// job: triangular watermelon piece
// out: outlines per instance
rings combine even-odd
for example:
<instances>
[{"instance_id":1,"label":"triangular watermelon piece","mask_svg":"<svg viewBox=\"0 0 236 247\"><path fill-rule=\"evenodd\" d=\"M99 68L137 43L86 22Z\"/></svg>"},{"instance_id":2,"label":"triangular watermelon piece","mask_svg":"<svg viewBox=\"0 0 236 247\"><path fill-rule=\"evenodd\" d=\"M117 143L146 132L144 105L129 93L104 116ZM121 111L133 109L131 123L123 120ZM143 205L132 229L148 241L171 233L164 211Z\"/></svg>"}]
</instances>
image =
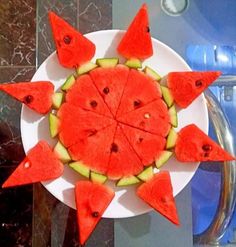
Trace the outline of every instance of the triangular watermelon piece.
<instances>
[{"instance_id":1,"label":"triangular watermelon piece","mask_svg":"<svg viewBox=\"0 0 236 247\"><path fill-rule=\"evenodd\" d=\"M46 141L41 141L29 151L26 157L18 166L10 176L4 183L2 186L3 188L8 187L27 184L54 179L59 177L62 175L64 167L63 165L57 158Z\"/></svg>"},{"instance_id":2,"label":"triangular watermelon piece","mask_svg":"<svg viewBox=\"0 0 236 247\"><path fill-rule=\"evenodd\" d=\"M54 86L51 82L47 81L39 81L37 82L24 82L5 84L0 84L0 89L8 94L26 105L33 110L41 114L45 114L51 109L52 103L52 96L54 92Z\"/></svg>"},{"instance_id":3,"label":"triangular watermelon piece","mask_svg":"<svg viewBox=\"0 0 236 247\"><path fill-rule=\"evenodd\" d=\"M150 77L143 73L143 72L133 69L131 69L128 78L128 80L125 87L117 114L118 117L122 115L123 114L141 107L157 99L161 98L161 94L160 85Z\"/></svg>"},{"instance_id":4,"label":"triangular watermelon piece","mask_svg":"<svg viewBox=\"0 0 236 247\"><path fill-rule=\"evenodd\" d=\"M103 100L101 96L92 81L91 77L88 75L83 75L79 77L78 77L75 83L68 91L66 95L66 101L69 103L73 104L74 106L78 106L87 110L93 111L97 113L105 116L112 117L112 115L109 109Z\"/></svg>"},{"instance_id":5,"label":"triangular watermelon piece","mask_svg":"<svg viewBox=\"0 0 236 247\"><path fill-rule=\"evenodd\" d=\"M54 13L49 11L49 17L52 29L54 40L56 46L58 58L61 65L68 68L76 68L81 65L91 60L95 53L95 45L78 31L61 18Z\"/></svg>"},{"instance_id":6,"label":"triangular watermelon piece","mask_svg":"<svg viewBox=\"0 0 236 247\"><path fill-rule=\"evenodd\" d=\"M158 135L151 134L145 131L140 130L126 125L120 124L120 126L122 129L130 144L133 148L141 160L144 166L152 164L156 159L158 159L166 145L166 138L163 137Z\"/></svg>"},{"instance_id":7,"label":"triangular watermelon piece","mask_svg":"<svg viewBox=\"0 0 236 247\"><path fill-rule=\"evenodd\" d=\"M201 130L195 125L191 124L183 128L179 131L177 140L175 148L175 154L177 159L182 162L186 162L207 161L220 161L235 160L235 157L232 156L224 150Z\"/></svg>"},{"instance_id":8,"label":"triangular watermelon piece","mask_svg":"<svg viewBox=\"0 0 236 247\"><path fill-rule=\"evenodd\" d=\"M110 109L113 115L115 116L121 99L124 88L128 78L129 70L126 66L122 65L117 65L116 67L112 68L98 68L91 71L90 74L95 85L98 90L102 96L105 102Z\"/></svg>"},{"instance_id":9,"label":"triangular watermelon piece","mask_svg":"<svg viewBox=\"0 0 236 247\"><path fill-rule=\"evenodd\" d=\"M137 59L145 59L153 55L153 51L150 32L147 5L143 4L123 37L117 49L118 53L128 59L136 58Z\"/></svg>"},{"instance_id":10,"label":"triangular watermelon piece","mask_svg":"<svg viewBox=\"0 0 236 247\"><path fill-rule=\"evenodd\" d=\"M175 101L177 105L183 108L185 108L192 103L193 100L195 99L210 85L221 75L220 71L193 72L189 71L186 71L188 72L172 72L168 74L167 79L167 84Z\"/></svg>"},{"instance_id":11,"label":"triangular watermelon piece","mask_svg":"<svg viewBox=\"0 0 236 247\"><path fill-rule=\"evenodd\" d=\"M96 172L105 174L107 170L110 156L111 152L111 145L113 141L117 125L116 123L99 131L93 135L89 136L86 138L82 139L75 144L69 147L69 152L73 160L80 160L85 164L91 169Z\"/></svg>"},{"instance_id":12,"label":"triangular watermelon piece","mask_svg":"<svg viewBox=\"0 0 236 247\"><path fill-rule=\"evenodd\" d=\"M107 176L111 179L119 179L124 176L126 176L135 175L139 173L143 170L143 166L140 159L139 158L129 143L120 126L118 126L116 132L113 142L110 147L111 147L111 154L107 172Z\"/></svg>"},{"instance_id":13,"label":"triangular watermelon piece","mask_svg":"<svg viewBox=\"0 0 236 247\"><path fill-rule=\"evenodd\" d=\"M88 181L80 181L76 183L75 190L75 196L77 212L77 218L79 234L79 241L81 245L84 245L87 240L100 220L104 212L107 208L111 202L115 195L115 193L109 188L101 184L95 183Z\"/></svg>"},{"instance_id":14,"label":"triangular watermelon piece","mask_svg":"<svg viewBox=\"0 0 236 247\"><path fill-rule=\"evenodd\" d=\"M173 196L173 192L170 175L168 171L162 171L156 174L155 174L151 180L149 180L140 186L137 190L137 195L143 200L147 203L158 212L161 214L173 223L177 225L179 225L179 221L176 207L175 200Z\"/></svg>"},{"instance_id":15,"label":"triangular watermelon piece","mask_svg":"<svg viewBox=\"0 0 236 247\"><path fill-rule=\"evenodd\" d=\"M167 107L165 103L164 103L162 99L158 99L144 106L133 111L127 113L117 118L118 121L124 124L143 130L153 134L156 134L161 136L166 137L169 132L171 125Z\"/></svg>"},{"instance_id":16,"label":"triangular watermelon piece","mask_svg":"<svg viewBox=\"0 0 236 247\"><path fill-rule=\"evenodd\" d=\"M60 122L59 127L59 138L66 148L74 144L87 137L96 134L100 130L105 128L117 122L111 118L105 117L101 115L91 111L85 110L77 106L75 106L70 103L64 103L59 110L57 114L59 118Z\"/></svg>"}]
</instances>

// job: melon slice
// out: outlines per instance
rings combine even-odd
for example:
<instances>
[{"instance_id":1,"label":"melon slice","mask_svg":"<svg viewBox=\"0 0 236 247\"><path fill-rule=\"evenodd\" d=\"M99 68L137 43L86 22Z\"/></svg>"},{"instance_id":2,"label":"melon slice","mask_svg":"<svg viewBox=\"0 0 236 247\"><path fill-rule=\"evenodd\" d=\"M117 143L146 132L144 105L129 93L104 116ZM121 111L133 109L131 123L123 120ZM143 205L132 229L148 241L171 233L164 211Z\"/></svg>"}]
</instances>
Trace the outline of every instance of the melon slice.
<instances>
[{"instance_id":1,"label":"melon slice","mask_svg":"<svg viewBox=\"0 0 236 247\"><path fill-rule=\"evenodd\" d=\"M97 183L93 183L89 181L80 181L76 183L75 190L75 197L77 212L77 218L79 234L79 241L81 245L84 245L87 240L100 220L103 214L111 202L114 197L115 193L109 188L101 184Z\"/></svg>"},{"instance_id":2,"label":"melon slice","mask_svg":"<svg viewBox=\"0 0 236 247\"><path fill-rule=\"evenodd\" d=\"M123 94L117 114L117 117L121 116L121 115L133 110L137 109L157 99L161 98L161 92L159 84L154 80L143 72L132 69L131 68L129 75L127 83L124 90Z\"/></svg>"},{"instance_id":3,"label":"melon slice","mask_svg":"<svg viewBox=\"0 0 236 247\"><path fill-rule=\"evenodd\" d=\"M235 157L232 156L211 139L201 130L195 125L191 124L181 129L178 134L177 143L176 141L175 151L176 157L179 161L183 162L206 161L220 161L235 160Z\"/></svg>"},{"instance_id":4,"label":"melon slice","mask_svg":"<svg viewBox=\"0 0 236 247\"><path fill-rule=\"evenodd\" d=\"M161 214L173 223L177 225L179 225L179 221L175 202L173 195L173 191L170 177L169 172L165 171L158 173L154 175L152 179L149 180L140 186L137 190L137 195L143 200L147 203L158 212Z\"/></svg>"},{"instance_id":5,"label":"melon slice","mask_svg":"<svg viewBox=\"0 0 236 247\"><path fill-rule=\"evenodd\" d=\"M126 66L122 65L117 65L116 67L112 68L98 68L90 72L90 74L95 85L107 105L110 109L113 115L115 116L121 99L125 84L126 84L129 72L129 70Z\"/></svg>"},{"instance_id":6,"label":"melon slice","mask_svg":"<svg viewBox=\"0 0 236 247\"><path fill-rule=\"evenodd\" d=\"M25 158L18 166L10 176L4 183L2 186L4 188L13 186L29 184L42 181L45 181L57 178L61 176L63 172L64 168L63 164L59 161L52 151L49 145L45 141L41 141L30 150Z\"/></svg>"},{"instance_id":7,"label":"melon slice","mask_svg":"<svg viewBox=\"0 0 236 247\"><path fill-rule=\"evenodd\" d=\"M74 106L78 106L86 110L89 110L105 116L112 117L112 115L109 109L103 100L101 96L94 85L90 76L88 75L83 75L79 77L78 77L74 84L73 85L68 91L66 95L66 102L73 104Z\"/></svg>"},{"instance_id":8,"label":"melon slice","mask_svg":"<svg viewBox=\"0 0 236 247\"><path fill-rule=\"evenodd\" d=\"M47 81L39 81L37 82L24 82L5 84L0 84L0 90L4 91L5 92L19 101L23 103L33 110L41 114L45 114L51 109L52 105L52 99L54 92L54 86L51 82Z\"/></svg>"},{"instance_id":9,"label":"melon slice","mask_svg":"<svg viewBox=\"0 0 236 247\"><path fill-rule=\"evenodd\" d=\"M148 132L152 134L156 134L161 136L166 137L169 132L171 126L170 122L170 118L168 113L168 109L165 103L160 99L158 99L140 108L133 111L127 113L117 118L119 122Z\"/></svg>"},{"instance_id":10,"label":"melon slice","mask_svg":"<svg viewBox=\"0 0 236 247\"><path fill-rule=\"evenodd\" d=\"M154 176L153 168L154 167L151 166L147 167L139 174L137 176L139 179L145 182L149 180Z\"/></svg>"},{"instance_id":11,"label":"melon slice","mask_svg":"<svg viewBox=\"0 0 236 247\"><path fill-rule=\"evenodd\" d=\"M153 55L153 51L150 32L147 5L143 4L126 32L123 37L119 44L117 49L118 53L125 57L125 58L130 59L136 58L137 59L145 59Z\"/></svg>"},{"instance_id":12,"label":"melon slice","mask_svg":"<svg viewBox=\"0 0 236 247\"><path fill-rule=\"evenodd\" d=\"M185 108L192 103L193 100L195 99L210 85L221 75L221 71L193 72L188 71L186 72L172 72L168 74L167 79L167 84L175 101L177 105L183 108Z\"/></svg>"},{"instance_id":13,"label":"melon slice","mask_svg":"<svg viewBox=\"0 0 236 247\"><path fill-rule=\"evenodd\" d=\"M61 18L54 13L49 11L49 17L52 29L54 41L56 46L58 58L61 65L68 68L76 68L90 61L95 53L95 45L78 31Z\"/></svg>"}]
</instances>

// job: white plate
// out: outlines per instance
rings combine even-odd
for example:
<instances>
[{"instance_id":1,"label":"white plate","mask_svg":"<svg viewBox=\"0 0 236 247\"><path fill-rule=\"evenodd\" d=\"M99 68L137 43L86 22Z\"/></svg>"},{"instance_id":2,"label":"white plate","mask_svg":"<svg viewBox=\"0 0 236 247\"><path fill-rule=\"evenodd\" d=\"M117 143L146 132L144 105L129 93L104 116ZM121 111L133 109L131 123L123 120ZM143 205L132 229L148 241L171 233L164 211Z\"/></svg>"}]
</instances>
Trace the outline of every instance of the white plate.
<instances>
[{"instance_id":1,"label":"white plate","mask_svg":"<svg viewBox=\"0 0 236 247\"><path fill-rule=\"evenodd\" d=\"M152 209L144 203L136 196L135 191L136 187L132 186L128 188L116 188L111 181L107 184L112 187L116 192L115 197L105 212L103 217L114 218L130 217L142 214ZM36 144L40 139L45 139L52 145L56 142L50 138L48 120L48 116L41 116L24 106L22 110L21 119L21 131L23 144L25 153ZM145 63L158 71L163 76L172 71L186 71L190 69L183 59L169 47L154 38L153 41L154 54L151 58L145 61ZM77 180L82 178L78 174L66 166L64 173L59 179L43 183L47 190L53 194L58 199L70 207L75 208L74 191L74 185ZM124 31L112 30L107 31L99 31L85 35L96 44L96 51L95 58L110 57L117 57L116 48ZM74 72L73 70L67 69L59 65L56 53L52 53L39 68L32 79L32 81L43 80L47 80L52 81L57 89L61 86L67 76ZM187 109L179 111L178 115L179 123L179 129L188 124L194 123L207 133L208 129L208 116L204 96L199 96ZM198 167L198 163L182 164L173 158L162 168L170 171L174 193L175 196L184 188L191 179Z\"/></svg>"}]
</instances>

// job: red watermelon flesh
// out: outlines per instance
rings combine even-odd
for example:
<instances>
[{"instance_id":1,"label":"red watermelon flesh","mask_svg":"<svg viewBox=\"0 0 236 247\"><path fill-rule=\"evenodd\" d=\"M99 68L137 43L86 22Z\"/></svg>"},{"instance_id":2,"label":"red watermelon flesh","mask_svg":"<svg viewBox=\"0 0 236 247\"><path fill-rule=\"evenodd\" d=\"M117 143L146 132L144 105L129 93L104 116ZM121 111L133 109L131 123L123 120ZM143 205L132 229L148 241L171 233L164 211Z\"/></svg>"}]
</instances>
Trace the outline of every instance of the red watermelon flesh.
<instances>
[{"instance_id":1,"label":"red watermelon flesh","mask_svg":"<svg viewBox=\"0 0 236 247\"><path fill-rule=\"evenodd\" d=\"M168 171L162 171L154 175L154 177L150 180L142 184L137 190L137 195L143 200L147 203L158 212L161 214L173 223L177 225L179 225L179 221L176 207L175 200L173 196L173 192L170 175Z\"/></svg>"},{"instance_id":2,"label":"red watermelon flesh","mask_svg":"<svg viewBox=\"0 0 236 247\"><path fill-rule=\"evenodd\" d=\"M88 75L83 75L79 77L78 77L75 83L69 90L66 95L66 101L69 103L75 105L73 106L78 106L87 110L93 111L99 114L104 115L109 117L113 117L109 109L103 100L101 96L94 85L90 76Z\"/></svg>"},{"instance_id":3,"label":"red watermelon flesh","mask_svg":"<svg viewBox=\"0 0 236 247\"><path fill-rule=\"evenodd\" d=\"M131 69L129 75L127 83L124 90L123 94L117 114L117 118L123 114L141 107L157 99L161 98L161 94L160 85L150 77L143 73L143 72L133 69Z\"/></svg>"},{"instance_id":4,"label":"red watermelon flesh","mask_svg":"<svg viewBox=\"0 0 236 247\"><path fill-rule=\"evenodd\" d=\"M61 18L54 13L49 11L49 17L52 29L54 41L56 46L58 58L61 65L68 68L75 68L91 60L95 53L95 45L78 31Z\"/></svg>"},{"instance_id":5,"label":"red watermelon flesh","mask_svg":"<svg viewBox=\"0 0 236 247\"><path fill-rule=\"evenodd\" d=\"M177 105L183 108L185 108L192 103L192 101L198 97L207 87L211 84L221 75L221 71L192 72L188 71L186 72L172 72L168 74L167 79L167 84L175 101Z\"/></svg>"},{"instance_id":6,"label":"red watermelon flesh","mask_svg":"<svg viewBox=\"0 0 236 247\"><path fill-rule=\"evenodd\" d=\"M115 195L115 193L109 188L103 185L95 183L88 181L80 181L76 183L75 190L75 196L77 212L77 218L79 234L79 241L81 245L84 245L87 240L93 231L99 221L100 221L101 217L111 202Z\"/></svg>"},{"instance_id":7,"label":"red watermelon flesh","mask_svg":"<svg viewBox=\"0 0 236 247\"><path fill-rule=\"evenodd\" d=\"M111 179L118 179L124 176L135 175L139 173L143 170L143 166L138 156L129 143L123 132L119 125L116 131L115 137L111 146L111 154L110 158L107 172L107 176Z\"/></svg>"},{"instance_id":8,"label":"red watermelon flesh","mask_svg":"<svg viewBox=\"0 0 236 247\"><path fill-rule=\"evenodd\" d=\"M96 172L101 173L106 173L108 166L110 156L111 152L111 145L113 141L117 125L118 124L114 124L110 126L99 131L93 135L87 137L82 139L78 142L70 147L69 148L68 150L73 160L80 160L91 169Z\"/></svg>"},{"instance_id":9,"label":"red watermelon flesh","mask_svg":"<svg viewBox=\"0 0 236 247\"><path fill-rule=\"evenodd\" d=\"M163 101L162 99L158 99L142 107L130 112L123 115L118 118L118 121L124 124L143 130L153 134L156 134L161 136L166 137L171 127L170 120L170 118L168 114L168 109L166 105Z\"/></svg>"},{"instance_id":10,"label":"red watermelon flesh","mask_svg":"<svg viewBox=\"0 0 236 247\"><path fill-rule=\"evenodd\" d=\"M26 105L33 110L41 114L45 114L51 109L52 103L52 96L54 92L54 86L51 82L47 81L39 81L37 82L24 82L5 84L0 84L0 89L8 94Z\"/></svg>"},{"instance_id":11,"label":"red watermelon flesh","mask_svg":"<svg viewBox=\"0 0 236 247\"><path fill-rule=\"evenodd\" d=\"M122 129L130 144L134 149L137 154L141 160L144 166L152 164L159 157L161 153L164 149L166 144L166 139L163 137L158 135L154 135L144 131L126 125L120 124L120 126Z\"/></svg>"},{"instance_id":12,"label":"red watermelon flesh","mask_svg":"<svg viewBox=\"0 0 236 247\"><path fill-rule=\"evenodd\" d=\"M91 71L90 74L95 85L98 90L102 96L105 102L110 109L113 115L115 116L121 99L124 88L128 78L129 70L126 66L122 65L117 65L116 67L112 68L98 68Z\"/></svg>"},{"instance_id":13,"label":"red watermelon flesh","mask_svg":"<svg viewBox=\"0 0 236 247\"><path fill-rule=\"evenodd\" d=\"M18 166L10 176L4 183L2 186L4 188L13 186L29 184L37 182L49 180L57 178L61 176L63 172L64 166L57 158L46 141L41 141L29 151L26 157Z\"/></svg>"},{"instance_id":14,"label":"red watermelon flesh","mask_svg":"<svg viewBox=\"0 0 236 247\"><path fill-rule=\"evenodd\" d=\"M153 55L153 51L150 32L147 5L143 4L126 32L123 37L119 44L117 49L118 53L128 59L134 58L141 59L145 59Z\"/></svg>"},{"instance_id":15,"label":"red watermelon flesh","mask_svg":"<svg viewBox=\"0 0 236 247\"><path fill-rule=\"evenodd\" d=\"M61 107L57 114L60 120L59 133L59 138L62 143L67 147L68 147L76 143L82 139L95 134L98 131L102 129L115 123L115 121L111 118L105 117L101 115L94 112L85 110L77 106L75 106L69 103L64 103Z\"/></svg>"},{"instance_id":16,"label":"red watermelon flesh","mask_svg":"<svg viewBox=\"0 0 236 247\"><path fill-rule=\"evenodd\" d=\"M177 143L176 141L175 151L176 157L179 161L184 162L207 161L223 161L232 160L236 159L224 150L216 143L211 139L201 130L195 125L191 124L181 129L178 134Z\"/></svg>"}]
</instances>

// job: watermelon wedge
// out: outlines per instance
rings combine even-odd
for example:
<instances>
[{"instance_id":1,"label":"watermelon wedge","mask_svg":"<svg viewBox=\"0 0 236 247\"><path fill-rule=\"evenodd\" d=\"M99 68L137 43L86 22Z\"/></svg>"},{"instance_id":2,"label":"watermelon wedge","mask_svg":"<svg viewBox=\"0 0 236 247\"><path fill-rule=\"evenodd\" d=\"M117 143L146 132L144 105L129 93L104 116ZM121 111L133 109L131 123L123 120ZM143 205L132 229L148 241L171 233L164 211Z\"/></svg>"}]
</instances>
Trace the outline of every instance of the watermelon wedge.
<instances>
[{"instance_id":1,"label":"watermelon wedge","mask_svg":"<svg viewBox=\"0 0 236 247\"><path fill-rule=\"evenodd\" d=\"M100 220L104 212L111 202L114 197L115 193L109 188L101 184L97 183L93 183L89 181L80 181L76 183L75 190L75 197L77 212L77 218L79 234L79 241L81 245L84 245L87 240Z\"/></svg>"},{"instance_id":2,"label":"watermelon wedge","mask_svg":"<svg viewBox=\"0 0 236 247\"><path fill-rule=\"evenodd\" d=\"M68 68L76 68L90 61L95 53L95 45L78 31L61 18L54 13L49 11L49 19L51 24L53 35L54 41L56 46L58 58L61 65Z\"/></svg>"},{"instance_id":3,"label":"watermelon wedge","mask_svg":"<svg viewBox=\"0 0 236 247\"><path fill-rule=\"evenodd\" d=\"M149 180L140 186L137 190L137 194L140 198L165 217L173 223L177 225L179 225L179 221L175 202L173 195L173 191L169 172L165 171L161 171L153 176L153 178Z\"/></svg>"},{"instance_id":4,"label":"watermelon wedge","mask_svg":"<svg viewBox=\"0 0 236 247\"><path fill-rule=\"evenodd\" d=\"M37 82L24 82L5 84L0 84L0 90L1 90L23 103L33 110L41 114L45 114L51 109L52 103L52 98L54 91L54 86L51 82L47 81L39 81Z\"/></svg>"},{"instance_id":5,"label":"watermelon wedge","mask_svg":"<svg viewBox=\"0 0 236 247\"><path fill-rule=\"evenodd\" d=\"M101 96L94 85L90 76L88 75L83 75L79 77L78 77L76 81L73 85L68 91L66 95L66 101L71 104L75 106L78 106L86 110L89 110L105 116L112 117L112 115L109 109L103 100Z\"/></svg>"},{"instance_id":6,"label":"watermelon wedge","mask_svg":"<svg viewBox=\"0 0 236 247\"><path fill-rule=\"evenodd\" d=\"M175 149L176 158L180 161L184 162L205 161L220 161L235 160L235 157L232 156L224 150L216 143L211 139L201 130L195 125L191 124L181 129L178 135L176 144Z\"/></svg>"},{"instance_id":7,"label":"watermelon wedge","mask_svg":"<svg viewBox=\"0 0 236 247\"><path fill-rule=\"evenodd\" d=\"M172 72L168 74L167 79L167 84L175 101L177 105L183 108L185 108L191 104L194 99L195 99L210 85L221 75L221 71L213 71L199 72L193 71L195 72L188 71L186 72Z\"/></svg>"},{"instance_id":8,"label":"watermelon wedge","mask_svg":"<svg viewBox=\"0 0 236 247\"><path fill-rule=\"evenodd\" d=\"M10 176L4 183L1 188L4 188L14 186L29 184L42 181L45 181L57 178L61 176L63 172L64 166L57 158L54 154L49 146L46 141L41 141L30 150L25 158L18 166Z\"/></svg>"},{"instance_id":9,"label":"watermelon wedge","mask_svg":"<svg viewBox=\"0 0 236 247\"><path fill-rule=\"evenodd\" d=\"M117 49L118 53L128 59L145 59L153 55L153 51L150 32L147 5L143 4L132 22L129 27L119 44Z\"/></svg>"}]
</instances>

